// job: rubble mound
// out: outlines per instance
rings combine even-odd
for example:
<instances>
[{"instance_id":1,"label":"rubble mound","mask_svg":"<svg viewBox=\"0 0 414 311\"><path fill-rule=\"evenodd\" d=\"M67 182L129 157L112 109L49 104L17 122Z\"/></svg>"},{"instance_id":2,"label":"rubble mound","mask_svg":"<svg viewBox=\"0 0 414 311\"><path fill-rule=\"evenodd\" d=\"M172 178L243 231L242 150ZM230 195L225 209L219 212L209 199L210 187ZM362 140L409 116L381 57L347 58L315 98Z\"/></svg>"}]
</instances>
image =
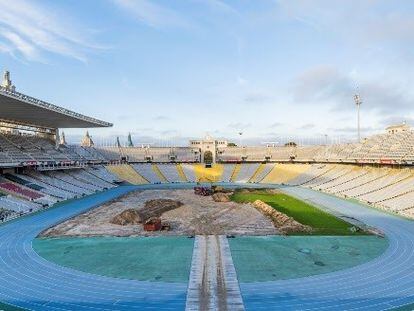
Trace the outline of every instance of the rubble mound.
<instances>
[{"instance_id":1,"label":"rubble mound","mask_svg":"<svg viewBox=\"0 0 414 311\"><path fill-rule=\"evenodd\" d=\"M275 226L282 234L286 234L295 232L299 232L308 233L312 231L311 227L304 225L298 222L291 217L278 211L269 205L264 202L260 200L253 201L253 206L271 219Z\"/></svg>"},{"instance_id":2,"label":"rubble mound","mask_svg":"<svg viewBox=\"0 0 414 311\"><path fill-rule=\"evenodd\" d=\"M155 217L159 217L164 213L168 211L176 209L182 206L183 204L182 202L170 199L151 199L153 200L146 201L143 208L139 209L138 212L142 221L144 221L144 222L150 218Z\"/></svg>"},{"instance_id":3,"label":"rubble mound","mask_svg":"<svg viewBox=\"0 0 414 311\"><path fill-rule=\"evenodd\" d=\"M216 202L230 202L230 197L231 193L229 193L217 192L212 195L212 199Z\"/></svg>"},{"instance_id":4,"label":"rubble mound","mask_svg":"<svg viewBox=\"0 0 414 311\"><path fill-rule=\"evenodd\" d=\"M234 191L233 189L225 188L221 186L214 185L210 188L212 189L214 193L219 193L217 192L224 193L228 193L232 194Z\"/></svg>"},{"instance_id":5,"label":"rubble mound","mask_svg":"<svg viewBox=\"0 0 414 311\"><path fill-rule=\"evenodd\" d=\"M238 188L240 189L236 189L235 192L243 194L252 194L257 193L261 194L263 193L276 194L280 192L278 189L271 189L263 188L259 189L253 188Z\"/></svg>"},{"instance_id":6,"label":"rubble mound","mask_svg":"<svg viewBox=\"0 0 414 311\"><path fill-rule=\"evenodd\" d=\"M122 226L129 225L133 225L138 224L142 222L142 219L138 211L139 210L131 209L127 209L119 214L112 218L110 222L113 224L122 225Z\"/></svg>"}]
</instances>

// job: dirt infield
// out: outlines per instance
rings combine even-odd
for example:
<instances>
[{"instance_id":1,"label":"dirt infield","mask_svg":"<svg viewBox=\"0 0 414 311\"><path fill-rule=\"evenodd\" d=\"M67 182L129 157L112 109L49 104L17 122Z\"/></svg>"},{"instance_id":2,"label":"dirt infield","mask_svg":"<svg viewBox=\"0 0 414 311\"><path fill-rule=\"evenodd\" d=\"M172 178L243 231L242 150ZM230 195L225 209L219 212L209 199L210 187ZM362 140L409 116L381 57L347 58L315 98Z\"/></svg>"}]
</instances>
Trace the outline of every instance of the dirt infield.
<instances>
[{"instance_id":1,"label":"dirt infield","mask_svg":"<svg viewBox=\"0 0 414 311\"><path fill-rule=\"evenodd\" d=\"M218 234L237 235L261 235L278 234L271 220L249 204L243 204L232 202L215 202L211 196L196 196L192 190L145 190L133 192L55 226L43 232L41 236L53 237L64 236L78 236L82 237L95 236L142 236L165 235L201 235L205 234L214 235ZM132 209L142 212L145 208L146 203L159 199L168 199L180 202L184 205L161 213L162 222L167 222L171 227L171 231L150 232L144 231L142 224L119 225L110 222L118 215L125 211Z\"/></svg>"}]
</instances>

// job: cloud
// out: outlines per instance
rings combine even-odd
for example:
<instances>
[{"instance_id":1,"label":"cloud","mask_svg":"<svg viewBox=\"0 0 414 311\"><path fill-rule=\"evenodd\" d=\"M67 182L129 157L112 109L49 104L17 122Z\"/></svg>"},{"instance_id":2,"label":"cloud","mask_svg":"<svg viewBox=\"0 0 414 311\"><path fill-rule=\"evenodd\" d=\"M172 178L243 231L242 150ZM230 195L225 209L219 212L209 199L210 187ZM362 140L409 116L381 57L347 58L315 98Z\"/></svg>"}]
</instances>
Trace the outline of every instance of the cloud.
<instances>
[{"instance_id":1,"label":"cloud","mask_svg":"<svg viewBox=\"0 0 414 311\"><path fill-rule=\"evenodd\" d=\"M118 121L125 121L133 119L133 115L126 115L122 114L124 115L118 115L117 118Z\"/></svg>"},{"instance_id":2,"label":"cloud","mask_svg":"<svg viewBox=\"0 0 414 311\"><path fill-rule=\"evenodd\" d=\"M245 78L244 78L240 76L239 77L238 75L236 80L238 85L240 86L244 86L249 83L248 82Z\"/></svg>"},{"instance_id":3,"label":"cloud","mask_svg":"<svg viewBox=\"0 0 414 311\"><path fill-rule=\"evenodd\" d=\"M171 137L172 136L176 136L180 133L176 130L169 129L167 130L162 130L158 132L163 136L167 136L167 135Z\"/></svg>"},{"instance_id":4,"label":"cloud","mask_svg":"<svg viewBox=\"0 0 414 311\"><path fill-rule=\"evenodd\" d=\"M402 1L394 1L392 6L388 6L387 1L369 1L351 0L343 1L321 0L308 0L306 1L276 1L278 10L281 16L300 22L305 26L312 28L318 32L323 33L327 31L332 34L341 41L345 40L349 43L350 42L361 44L360 48L362 49L369 45L381 45L387 42L400 42L405 43L414 39L414 22L412 10L406 10L406 2ZM398 49L401 46L394 46ZM411 48L406 44L406 48ZM387 9L383 9L385 5Z\"/></svg>"},{"instance_id":5,"label":"cloud","mask_svg":"<svg viewBox=\"0 0 414 311\"><path fill-rule=\"evenodd\" d=\"M218 0L201 0L200 2L207 5L214 10L217 11L228 14L239 15L239 12L236 10L231 6L222 1Z\"/></svg>"},{"instance_id":6,"label":"cloud","mask_svg":"<svg viewBox=\"0 0 414 311\"><path fill-rule=\"evenodd\" d=\"M156 28L166 28L170 27L179 28L186 28L190 25L188 21L182 16L173 10L157 4L154 2L146 0L113 0L114 3L122 10L126 12L141 22L151 27Z\"/></svg>"},{"instance_id":7,"label":"cloud","mask_svg":"<svg viewBox=\"0 0 414 311\"><path fill-rule=\"evenodd\" d=\"M341 72L334 67L325 65L320 65L307 70L303 72L294 80L292 90L292 95L295 102L301 104L326 104L336 111L348 111L354 107L353 97L356 92L360 93L363 103L361 109L374 111L380 113L387 113L394 112L397 108L401 113L411 111L411 104L413 99L410 98L409 93L402 85L389 79L375 78L368 78L357 80L353 78L351 74Z\"/></svg>"},{"instance_id":8,"label":"cloud","mask_svg":"<svg viewBox=\"0 0 414 311\"><path fill-rule=\"evenodd\" d=\"M231 128L239 130L243 130L243 129L251 127L251 123L235 122L236 123L232 123L228 124L228 127Z\"/></svg>"},{"instance_id":9,"label":"cloud","mask_svg":"<svg viewBox=\"0 0 414 311\"><path fill-rule=\"evenodd\" d=\"M305 130L314 129L316 127L315 124L307 123L309 124L305 124L297 128L300 130Z\"/></svg>"},{"instance_id":10,"label":"cloud","mask_svg":"<svg viewBox=\"0 0 414 311\"><path fill-rule=\"evenodd\" d=\"M13 55L17 53L28 60L43 61L42 54L46 52L62 55L68 57L74 58L83 62L87 61L86 50L99 48L91 43L84 37L85 31L81 26L73 26L80 24L76 21L71 21L62 14L58 14L47 7L23 0L0 0L0 36L3 40L2 47L0 51L7 52Z\"/></svg>"},{"instance_id":11,"label":"cloud","mask_svg":"<svg viewBox=\"0 0 414 311\"><path fill-rule=\"evenodd\" d=\"M3 28L0 28L0 36L9 41L10 44L23 55L26 59L31 60L41 59L40 58L38 49L32 44L28 41L24 39L19 35L14 32L8 30ZM12 49L8 49L4 48L3 51L9 51Z\"/></svg>"},{"instance_id":12,"label":"cloud","mask_svg":"<svg viewBox=\"0 0 414 311\"><path fill-rule=\"evenodd\" d=\"M0 52L5 53L10 53L11 51L7 44L6 44L2 42L0 42Z\"/></svg>"},{"instance_id":13,"label":"cloud","mask_svg":"<svg viewBox=\"0 0 414 311\"><path fill-rule=\"evenodd\" d=\"M394 115L392 116L388 116L384 118L380 121L380 124L384 127L386 127L392 125L406 123L410 125L413 125L414 123L414 119L413 117L398 115Z\"/></svg>"},{"instance_id":14,"label":"cloud","mask_svg":"<svg viewBox=\"0 0 414 311\"><path fill-rule=\"evenodd\" d=\"M270 128L274 128L284 126L284 124L279 122L275 122L273 123L268 127Z\"/></svg>"},{"instance_id":15,"label":"cloud","mask_svg":"<svg viewBox=\"0 0 414 311\"><path fill-rule=\"evenodd\" d=\"M255 92L257 93L251 93L246 95L244 99L244 102L250 104L262 104L267 102L271 99L270 98L268 95L261 93Z\"/></svg>"},{"instance_id":16,"label":"cloud","mask_svg":"<svg viewBox=\"0 0 414 311\"><path fill-rule=\"evenodd\" d=\"M304 71L296 78L293 88L293 92L294 100L298 102L306 102L322 100L327 101L345 101L348 97L352 99L352 95L355 91L354 83L345 75L341 73L334 67L325 65L320 65Z\"/></svg>"},{"instance_id":17,"label":"cloud","mask_svg":"<svg viewBox=\"0 0 414 311\"><path fill-rule=\"evenodd\" d=\"M330 128L327 130L334 132L342 134L355 134L356 137L357 133L357 129L355 125L355 127L348 126L346 127ZM365 133L370 132L374 132L379 131L385 129L381 127L376 127L370 126L368 127L361 127L361 132Z\"/></svg>"},{"instance_id":18,"label":"cloud","mask_svg":"<svg viewBox=\"0 0 414 311\"><path fill-rule=\"evenodd\" d=\"M168 121L172 119L168 116L160 115L155 117L152 119L155 121Z\"/></svg>"}]
</instances>

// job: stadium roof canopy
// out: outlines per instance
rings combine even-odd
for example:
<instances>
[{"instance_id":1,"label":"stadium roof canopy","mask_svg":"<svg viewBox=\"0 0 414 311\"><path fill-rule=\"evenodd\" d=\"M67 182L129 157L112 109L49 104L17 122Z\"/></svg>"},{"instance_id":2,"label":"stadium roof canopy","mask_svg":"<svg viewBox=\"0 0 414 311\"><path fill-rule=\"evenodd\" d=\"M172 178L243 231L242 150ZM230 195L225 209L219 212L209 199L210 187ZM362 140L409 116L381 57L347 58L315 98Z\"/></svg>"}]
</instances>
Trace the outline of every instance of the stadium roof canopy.
<instances>
[{"instance_id":1,"label":"stadium roof canopy","mask_svg":"<svg viewBox=\"0 0 414 311\"><path fill-rule=\"evenodd\" d=\"M34 126L50 128L81 128L104 127L109 127L113 124L83 115L66 109L43 101L14 91L12 91L0 86L0 119L11 122L30 126Z\"/></svg>"}]
</instances>

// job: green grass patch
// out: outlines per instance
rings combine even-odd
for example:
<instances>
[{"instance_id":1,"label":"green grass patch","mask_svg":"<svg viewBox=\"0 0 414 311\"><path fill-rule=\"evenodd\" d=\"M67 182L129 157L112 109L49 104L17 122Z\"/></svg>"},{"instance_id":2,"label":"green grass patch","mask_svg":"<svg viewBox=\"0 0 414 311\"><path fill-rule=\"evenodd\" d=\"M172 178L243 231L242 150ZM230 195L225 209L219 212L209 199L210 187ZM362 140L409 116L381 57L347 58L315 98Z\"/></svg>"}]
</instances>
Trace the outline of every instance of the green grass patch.
<instances>
[{"instance_id":1,"label":"green grass patch","mask_svg":"<svg viewBox=\"0 0 414 311\"><path fill-rule=\"evenodd\" d=\"M312 235L367 235L368 233L362 230L359 230L355 232L352 230L355 226L310 204L303 201L282 193L271 193L265 190L258 190L249 192L241 191L236 191L231 198L233 201L241 203L252 202L256 200L261 200L280 212L285 214L291 217L303 225L307 225L313 228ZM299 235L303 235L305 233L296 233Z\"/></svg>"}]
</instances>

